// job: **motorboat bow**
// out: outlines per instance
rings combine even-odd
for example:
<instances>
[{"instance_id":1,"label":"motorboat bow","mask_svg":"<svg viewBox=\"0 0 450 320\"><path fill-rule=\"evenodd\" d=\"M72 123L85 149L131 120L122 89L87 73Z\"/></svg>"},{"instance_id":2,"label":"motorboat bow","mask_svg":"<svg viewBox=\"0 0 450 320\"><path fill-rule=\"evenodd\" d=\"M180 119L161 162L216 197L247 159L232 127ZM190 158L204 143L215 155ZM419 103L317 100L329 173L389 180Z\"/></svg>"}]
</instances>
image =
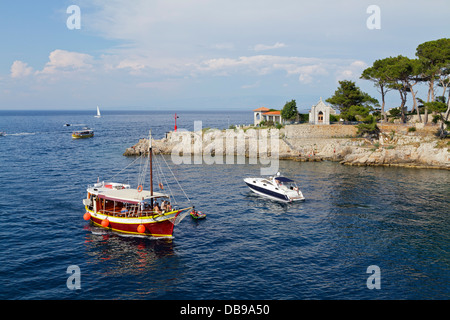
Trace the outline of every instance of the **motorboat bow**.
<instances>
[{"instance_id":1,"label":"motorboat bow","mask_svg":"<svg viewBox=\"0 0 450 320\"><path fill-rule=\"evenodd\" d=\"M267 178L262 177L256 178L245 178L244 181L250 189L250 190L259 195L278 201L287 202L300 201L304 201L305 199L301 191L294 180L281 176L279 172L275 176Z\"/></svg>"}]
</instances>

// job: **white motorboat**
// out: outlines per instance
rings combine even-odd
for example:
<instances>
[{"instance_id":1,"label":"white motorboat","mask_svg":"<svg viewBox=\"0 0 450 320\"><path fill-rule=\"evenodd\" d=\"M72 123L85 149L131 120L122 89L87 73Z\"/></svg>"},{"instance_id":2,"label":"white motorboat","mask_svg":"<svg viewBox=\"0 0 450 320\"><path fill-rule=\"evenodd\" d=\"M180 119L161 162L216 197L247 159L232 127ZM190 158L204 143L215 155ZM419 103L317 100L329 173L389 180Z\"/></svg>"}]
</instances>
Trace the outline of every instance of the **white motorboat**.
<instances>
[{"instance_id":1,"label":"white motorboat","mask_svg":"<svg viewBox=\"0 0 450 320\"><path fill-rule=\"evenodd\" d=\"M267 197L271 199L284 202L303 201L305 200L304 196L295 182L289 178L283 177L278 172L277 175L272 177L266 178L245 178L244 181L250 189L252 191L257 194Z\"/></svg>"}]
</instances>

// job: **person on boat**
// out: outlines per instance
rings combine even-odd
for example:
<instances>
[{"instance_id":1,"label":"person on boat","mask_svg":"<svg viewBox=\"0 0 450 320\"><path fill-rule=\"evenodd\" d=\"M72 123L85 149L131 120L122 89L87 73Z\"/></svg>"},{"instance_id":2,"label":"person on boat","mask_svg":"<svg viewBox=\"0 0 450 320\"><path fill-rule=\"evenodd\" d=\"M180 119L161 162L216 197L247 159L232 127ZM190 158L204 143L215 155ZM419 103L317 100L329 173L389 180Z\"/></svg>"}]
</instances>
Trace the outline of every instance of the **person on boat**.
<instances>
[{"instance_id":1,"label":"person on boat","mask_svg":"<svg viewBox=\"0 0 450 320\"><path fill-rule=\"evenodd\" d=\"M161 210L157 202L155 202L154 207L154 212L159 213L157 214L161 214Z\"/></svg>"},{"instance_id":2,"label":"person on boat","mask_svg":"<svg viewBox=\"0 0 450 320\"><path fill-rule=\"evenodd\" d=\"M121 210L121 214L126 215L128 214L128 210L125 204L124 205Z\"/></svg>"}]
</instances>

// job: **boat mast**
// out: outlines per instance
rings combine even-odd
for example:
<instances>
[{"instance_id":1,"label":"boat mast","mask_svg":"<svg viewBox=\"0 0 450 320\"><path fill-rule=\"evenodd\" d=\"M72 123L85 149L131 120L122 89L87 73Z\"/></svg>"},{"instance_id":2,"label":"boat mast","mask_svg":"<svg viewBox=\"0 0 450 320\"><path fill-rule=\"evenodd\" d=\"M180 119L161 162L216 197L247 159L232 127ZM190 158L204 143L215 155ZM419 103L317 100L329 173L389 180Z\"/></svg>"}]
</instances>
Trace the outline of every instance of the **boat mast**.
<instances>
[{"instance_id":1,"label":"boat mast","mask_svg":"<svg viewBox=\"0 0 450 320\"><path fill-rule=\"evenodd\" d=\"M152 142L151 129L149 132L149 157L150 175L150 192L151 198L150 203L152 211L153 209L153 179L152 160Z\"/></svg>"}]
</instances>

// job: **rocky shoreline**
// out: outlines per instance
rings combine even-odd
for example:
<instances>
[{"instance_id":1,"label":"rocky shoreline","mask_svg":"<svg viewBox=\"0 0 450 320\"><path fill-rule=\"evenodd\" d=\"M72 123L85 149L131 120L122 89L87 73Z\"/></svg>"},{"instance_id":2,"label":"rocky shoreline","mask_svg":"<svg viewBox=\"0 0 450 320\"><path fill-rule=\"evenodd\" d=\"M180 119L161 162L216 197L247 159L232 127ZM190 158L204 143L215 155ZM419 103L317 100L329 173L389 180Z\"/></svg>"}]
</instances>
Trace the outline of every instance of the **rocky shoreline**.
<instances>
[{"instance_id":1,"label":"rocky shoreline","mask_svg":"<svg viewBox=\"0 0 450 320\"><path fill-rule=\"evenodd\" d=\"M247 158L265 158L276 157L281 160L306 161L337 161L344 165L361 166L383 166L442 169L450 170L450 145L448 140L440 140L433 135L434 128L418 128L412 132L405 126L380 126L381 132L378 139L357 138L354 126L335 125L318 127L304 124L287 126L281 130L273 129L256 129L250 128L221 130L211 129L194 132L169 132L164 139L153 140L153 149L156 154L170 154L178 156L208 156L212 158L231 156L243 156ZM135 156L146 153L148 149L148 139L141 139L139 142L125 151L124 156Z\"/></svg>"}]
</instances>

